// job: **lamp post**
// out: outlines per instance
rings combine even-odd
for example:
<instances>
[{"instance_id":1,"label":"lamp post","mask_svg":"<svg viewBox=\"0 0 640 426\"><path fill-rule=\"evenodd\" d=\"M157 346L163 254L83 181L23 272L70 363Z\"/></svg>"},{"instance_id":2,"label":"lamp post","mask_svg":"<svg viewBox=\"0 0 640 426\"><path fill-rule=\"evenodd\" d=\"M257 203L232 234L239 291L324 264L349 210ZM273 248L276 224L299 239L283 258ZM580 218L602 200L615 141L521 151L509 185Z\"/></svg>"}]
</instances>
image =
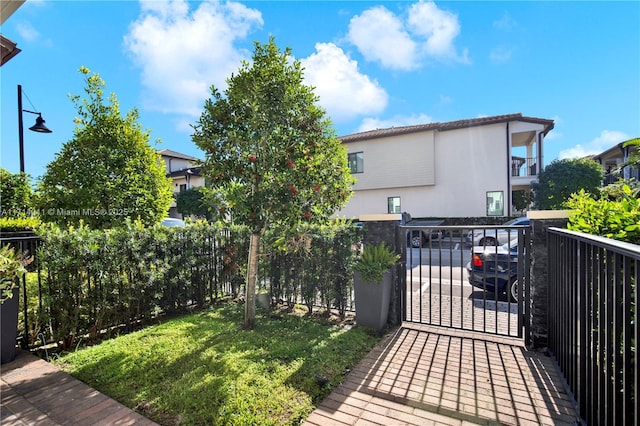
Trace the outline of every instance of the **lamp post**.
<instances>
[{"instance_id":1,"label":"lamp post","mask_svg":"<svg viewBox=\"0 0 640 426\"><path fill-rule=\"evenodd\" d=\"M49 133L53 132L44 125L45 121L42 117L40 112L26 110L22 108L22 85L17 85L18 97L18 116L19 138L20 167L20 172L25 173L24 160L24 145L23 122L23 112L25 112L37 115L36 122L29 130L40 133Z\"/></svg>"}]
</instances>

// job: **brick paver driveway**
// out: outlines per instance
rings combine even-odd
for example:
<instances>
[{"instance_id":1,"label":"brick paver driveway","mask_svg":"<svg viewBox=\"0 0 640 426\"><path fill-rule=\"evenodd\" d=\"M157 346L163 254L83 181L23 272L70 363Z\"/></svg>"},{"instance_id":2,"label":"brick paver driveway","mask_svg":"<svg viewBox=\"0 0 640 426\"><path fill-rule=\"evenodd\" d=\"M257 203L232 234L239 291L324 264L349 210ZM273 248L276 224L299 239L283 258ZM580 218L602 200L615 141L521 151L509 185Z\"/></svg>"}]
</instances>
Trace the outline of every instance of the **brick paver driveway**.
<instances>
[{"instance_id":1,"label":"brick paver driveway","mask_svg":"<svg viewBox=\"0 0 640 426\"><path fill-rule=\"evenodd\" d=\"M453 278L432 277L428 276L429 270L425 267L417 267L407 272L406 321L476 331L480 331L514 337L518 337L518 303L509 303L504 295L497 296L474 288L467 282L465 270L461 277Z\"/></svg>"}]
</instances>

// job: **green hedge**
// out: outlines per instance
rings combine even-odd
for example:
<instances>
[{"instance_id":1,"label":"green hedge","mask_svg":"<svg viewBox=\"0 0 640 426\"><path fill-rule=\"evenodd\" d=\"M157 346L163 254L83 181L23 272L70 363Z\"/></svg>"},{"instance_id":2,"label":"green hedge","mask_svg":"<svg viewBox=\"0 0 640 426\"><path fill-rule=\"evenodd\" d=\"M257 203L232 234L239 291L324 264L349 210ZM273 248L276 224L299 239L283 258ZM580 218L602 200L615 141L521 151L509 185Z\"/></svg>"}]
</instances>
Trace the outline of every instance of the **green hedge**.
<instances>
[{"instance_id":1,"label":"green hedge","mask_svg":"<svg viewBox=\"0 0 640 426\"><path fill-rule=\"evenodd\" d=\"M597 198L583 191L573 195L566 203L566 207L573 210L573 214L569 217L568 229L636 244L640 244L640 199L637 198L637 193L628 185L624 183L618 186L614 197L611 190L603 191L607 196Z\"/></svg>"},{"instance_id":2,"label":"green hedge","mask_svg":"<svg viewBox=\"0 0 640 426\"><path fill-rule=\"evenodd\" d=\"M41 223L40 219L34 217L22 218L4 217L0 217L0 232L4 233L13 232L34 231L39 227Z\"/></svg>"},{"instance_id":3,"label":"green hedge","mask_svg":"<svg viewBox=\"0 0 640 426\"><path fill-rule=\"evenodd\" d=\"M188 305L210 303L230 291L230 282L234 281L226 254L237 244L244 245L242 231L225 229L201 223L182 228L155 227L147 229L138 223L127 223L125 227L108 230L91 230L85 227L65 230L50 225L39 230L43 242L38 255L45 283L44 300L51 325L54 340L62 342L64 347L70 346L79 335L94 335L115 326L131 327L132 322L147 319L161 312L169 313L185 311Z\"/></svg>"},{"instance_id":4,"label":"green hedge","mask_svg":"<svg viewBox=\"0 0 640 426\"><path fill-rule=\"evenodd\" d=\"M326 313L335 308L342 317L347 310L351 310L353 271L353 267L359 253L359 247L362 240L362 228L354 226L352 222L345 220L337 220L323 226L311 225L302 225L296 230L276 230L267 234L265 240L265 255L261 264L263 289L267 290L272 301L285 303L291 306L302 301L307 307L308 313L312 313L314 307L322 307Z\"/></svg>"},{"instance_id":5,"label":"green hedge","mask_svg":"<svg viewBox=\"0 0 640 426\"><path fill-rule=\"evenodd\" d=\"M185 227L144 227L140 223L126 222L123 227L107 230L92 230L86 227L62 229L50 224L40 227L38 233L42 240L36 257L40 271L40 284L32 277L28 288L29 341L33 342L40 331L51 330L46 339L60 342L63 347L70 347L82 335L92 339L130 329L137 321L147 321L159 315L184 312L192 305L206 306L225 296L237 296L243 292L246 270L249 234L244 228L236 227L231 228L199 222ZM305 226L297 230L272 231L266 235L263 242L260 266L260 291L268 293L272 302L305 303L311 313L314 307L321 306L326 310L336 309L342 314L350 308L353 265L361 239L360 230L347 221L339 221L323 226ZM40 286L42 298L33 298Z\"/></svg>"}]
</instances>

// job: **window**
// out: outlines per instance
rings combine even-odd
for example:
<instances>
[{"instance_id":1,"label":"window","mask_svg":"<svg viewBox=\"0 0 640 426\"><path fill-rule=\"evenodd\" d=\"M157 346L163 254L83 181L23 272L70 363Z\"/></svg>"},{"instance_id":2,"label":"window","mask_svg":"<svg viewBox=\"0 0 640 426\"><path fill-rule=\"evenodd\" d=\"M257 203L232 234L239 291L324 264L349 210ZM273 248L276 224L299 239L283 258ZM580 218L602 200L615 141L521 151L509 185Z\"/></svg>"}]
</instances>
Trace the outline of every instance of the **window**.
<instances>
[{"instance_id":1,"label":"window","mask_svg":"<svg viewBox=\"0 0 640 426\"><path fill-rule=\"evenodd\" d=\"M390 214L401 213L400 198L401 197L388 197L388 213Z\"/></svg>"},{"instance_id":2,"label":"window","mask_svg":"<svg viewBox=\"0 0 640 426\"><path fill-rule=\"evenodd\" d=\"M363 152L359 152L357 153L348 153L348 162L351 173L364 173L363 156Z\"/></svg>"},{"instance_id":3,"label":"window","mask_svg":"<svg viewBox=\"0 0 640 426\"><path fill-rule=\"evenodd\" d=\"M187 190L187 185L185 184L180 184L179 191L179 192L183 192Z\"/></svg>"},{"instance_id":4,"label":"window","mask_svg":"<svg viewBox=\"0 0 640 426\"><path fill-rule=\"evenodd\" d=\"M504 200L503 191L489 191L486 198L487 216L504 216Z\"/></svg>"}]
</instances>

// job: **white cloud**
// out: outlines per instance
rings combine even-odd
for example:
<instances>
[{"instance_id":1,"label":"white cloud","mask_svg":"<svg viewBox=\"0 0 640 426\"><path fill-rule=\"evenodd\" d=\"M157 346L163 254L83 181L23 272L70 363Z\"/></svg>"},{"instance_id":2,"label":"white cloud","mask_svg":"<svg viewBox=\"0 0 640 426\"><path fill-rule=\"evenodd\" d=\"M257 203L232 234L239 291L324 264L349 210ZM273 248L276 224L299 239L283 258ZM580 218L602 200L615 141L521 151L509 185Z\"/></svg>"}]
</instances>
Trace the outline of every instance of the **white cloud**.
<instances>
[{"instance_id":1,"label":"white cloud","mask_svg":"<svg viewBox=\"0 0 640 426\"><path fill-rule=\"evenodd\" d=\"M377 6L366 10L360 15L353 17L350 22L347 40L356 46L367 60L380 62L382 66L393 69L410 70L420 66L421 61L426 58L442 60L452 60L464 63L470 63L468 56L468 50L464 49L460 55L454 45L455 38L460 34L460 25L456 14L439 9L432 1L421 1L410 6L405 17L398 16L382 6Z\"/></svg>"},{"instance_id":2,"label":"white cloud","mask_svg":"<svg viewBox=\"0 0 640 426\"><path fill-rule=\"evenodd\" d=\"M357 130L357 132L362 132L370 130L391 128L392 127L398 127L416 125L427 124L433 122L432 117L422 113L420 114L415 114L408 116L397 115L389 119L367 118L364 119Z\"/></svg>"},{"instance_id":3,"label":"white cloud","mask_svg":"<svg viewBox=\"0 0 640 426\"><path fill-rule=\"evenodd\" d=\"M304 70L305 83L315 87L315 93L320 97L320 105L326 109L333 122L345 121L360 115L378 113L387 106L388 96L376 81L359 72L357 61L350 59L341 48L331 43L316 43L316 52L307 58L301 60Z\"/></svg>"},{"instance_id":4,"label":"white cloud","mask_svg":"<svg viewBox=\"0 0 640 426\"><path fill-rule=\"evenodd\" d=\"M16 25L16 30L20 36L27 41L30 42L37 40L41 34L28 22L18 22Z\"/></svg>"},{"instance_id":5,"label":"white cloud","mask_svg":"<svg viewBox=\"0 0 640 426\"><path fill-rule=\"evenodd\" d=\"M454 99L448 95L440 94L439 97L439 103L443 105L449 105L453 103L454 101Z\"/></svg>"},{"instance_id":6,"label":"white cloud","mask_svg":"<svg viewBox=\"0 0 640 426\"><path fill-rule=\"evenodd\" d=\"M562 132L558 131L558 126L563 124L563 118L557 115L551 118L554 122L554 126L555 126L553 130L544 137L545 141L554 140L562 140L564 136Z\"/></svg>"},{"instance_id":7,"label":"white cloud","mask_svg":"<svg viewBox=\"0 0 640 426\"><path fill-rule=\"evenodd\" d=\"M512 50L502 47L497 47L492 49L489 56L492 63L499 64L505 63L511 59Z\"/></svg>"},{"instance_id":8,"label":"white cloud","mask_svg":"<svg viewBox=\"0 0 640 426\"><path fill-rule=\"evenodd\" d=\"M425 38L424 48L429 55L436 57L461 60L466 61L463 57L458 57L453 42L460 32L460 25L456 15L450 12L439 9L432 1L425 2L421 1L409 7L408 26L414 34L419 35Z\"/></svg>"},{"instance_id":9,"label":"white cloud","mask_svg":"<svg viewBox=\"0 0 640 426\"><path fill-rule=\"evenodd\" d=\"M493 22L493 26L494 28L506 31L510 31L518 25L516 21L512 18L508 12L505 12L501 18Z\"/></svg>"},{"instance_id":10,"label":"white cloud","mask_svg":"<svg viewBox=\"0 0 640 426\"><path fill-rule=\"evenodd\" d=\"M409 70L416 66L416 44L404 29L401 20L395 15L383 6L378 6L364 11L361 15L351 18L347 39L356 46L366 59L370 61L378 61L385 67L394 69Z\"/></svg>"},{"instance_id":11,"label":"white cloud","mask_svg":"<svg viewBox=\"0 0 640 426\"><path fill-rule=\"evenodd\" d=\"M146 108L196 117L201 113L204 100L210 96L209 88L212 84L223 90L226 86L225 79L240 66L240 61L249 57L248 52L239 49L233 44L238 40L243 39L253 30L262 26L263 22L260 12L235 2L221 3L215 0L202 2L193 12L189 11L189 2L182 0L172 0L168 2L141 1L141 15L130 27L129 32L124 39L124 45L135 64L142 68L142 83L145 88L143 104Z\"/></svg>"},{"instance_id":12,"label":"white cloud","mask_svg":"<svg viewBox=\"0 0 640 426\"><path fill-rule=\"evenodd\" d=\"M626 134L624 132L616 131L603 130L599 136L584 144L579 144L571 148L564 150L559 153L559 159L576 158L581 158L590 155L598 154L614 146L614 145L629 139L630 137Z\"/></svg>"},{"instance_id":13,"label":"white cloud","mask_svg":"<svg viewBox=\"0 0 640 426\"><path fill-rule=\"evenodd\" d=\"M502 64L510 61L513 53L513 48L498 46L490 50L489 57L490 61L495 64ZM501 18L494 21L492 24L495 29L505 32L510 32L519 25L506 11Z\"/></svg>"}]
</instances>

